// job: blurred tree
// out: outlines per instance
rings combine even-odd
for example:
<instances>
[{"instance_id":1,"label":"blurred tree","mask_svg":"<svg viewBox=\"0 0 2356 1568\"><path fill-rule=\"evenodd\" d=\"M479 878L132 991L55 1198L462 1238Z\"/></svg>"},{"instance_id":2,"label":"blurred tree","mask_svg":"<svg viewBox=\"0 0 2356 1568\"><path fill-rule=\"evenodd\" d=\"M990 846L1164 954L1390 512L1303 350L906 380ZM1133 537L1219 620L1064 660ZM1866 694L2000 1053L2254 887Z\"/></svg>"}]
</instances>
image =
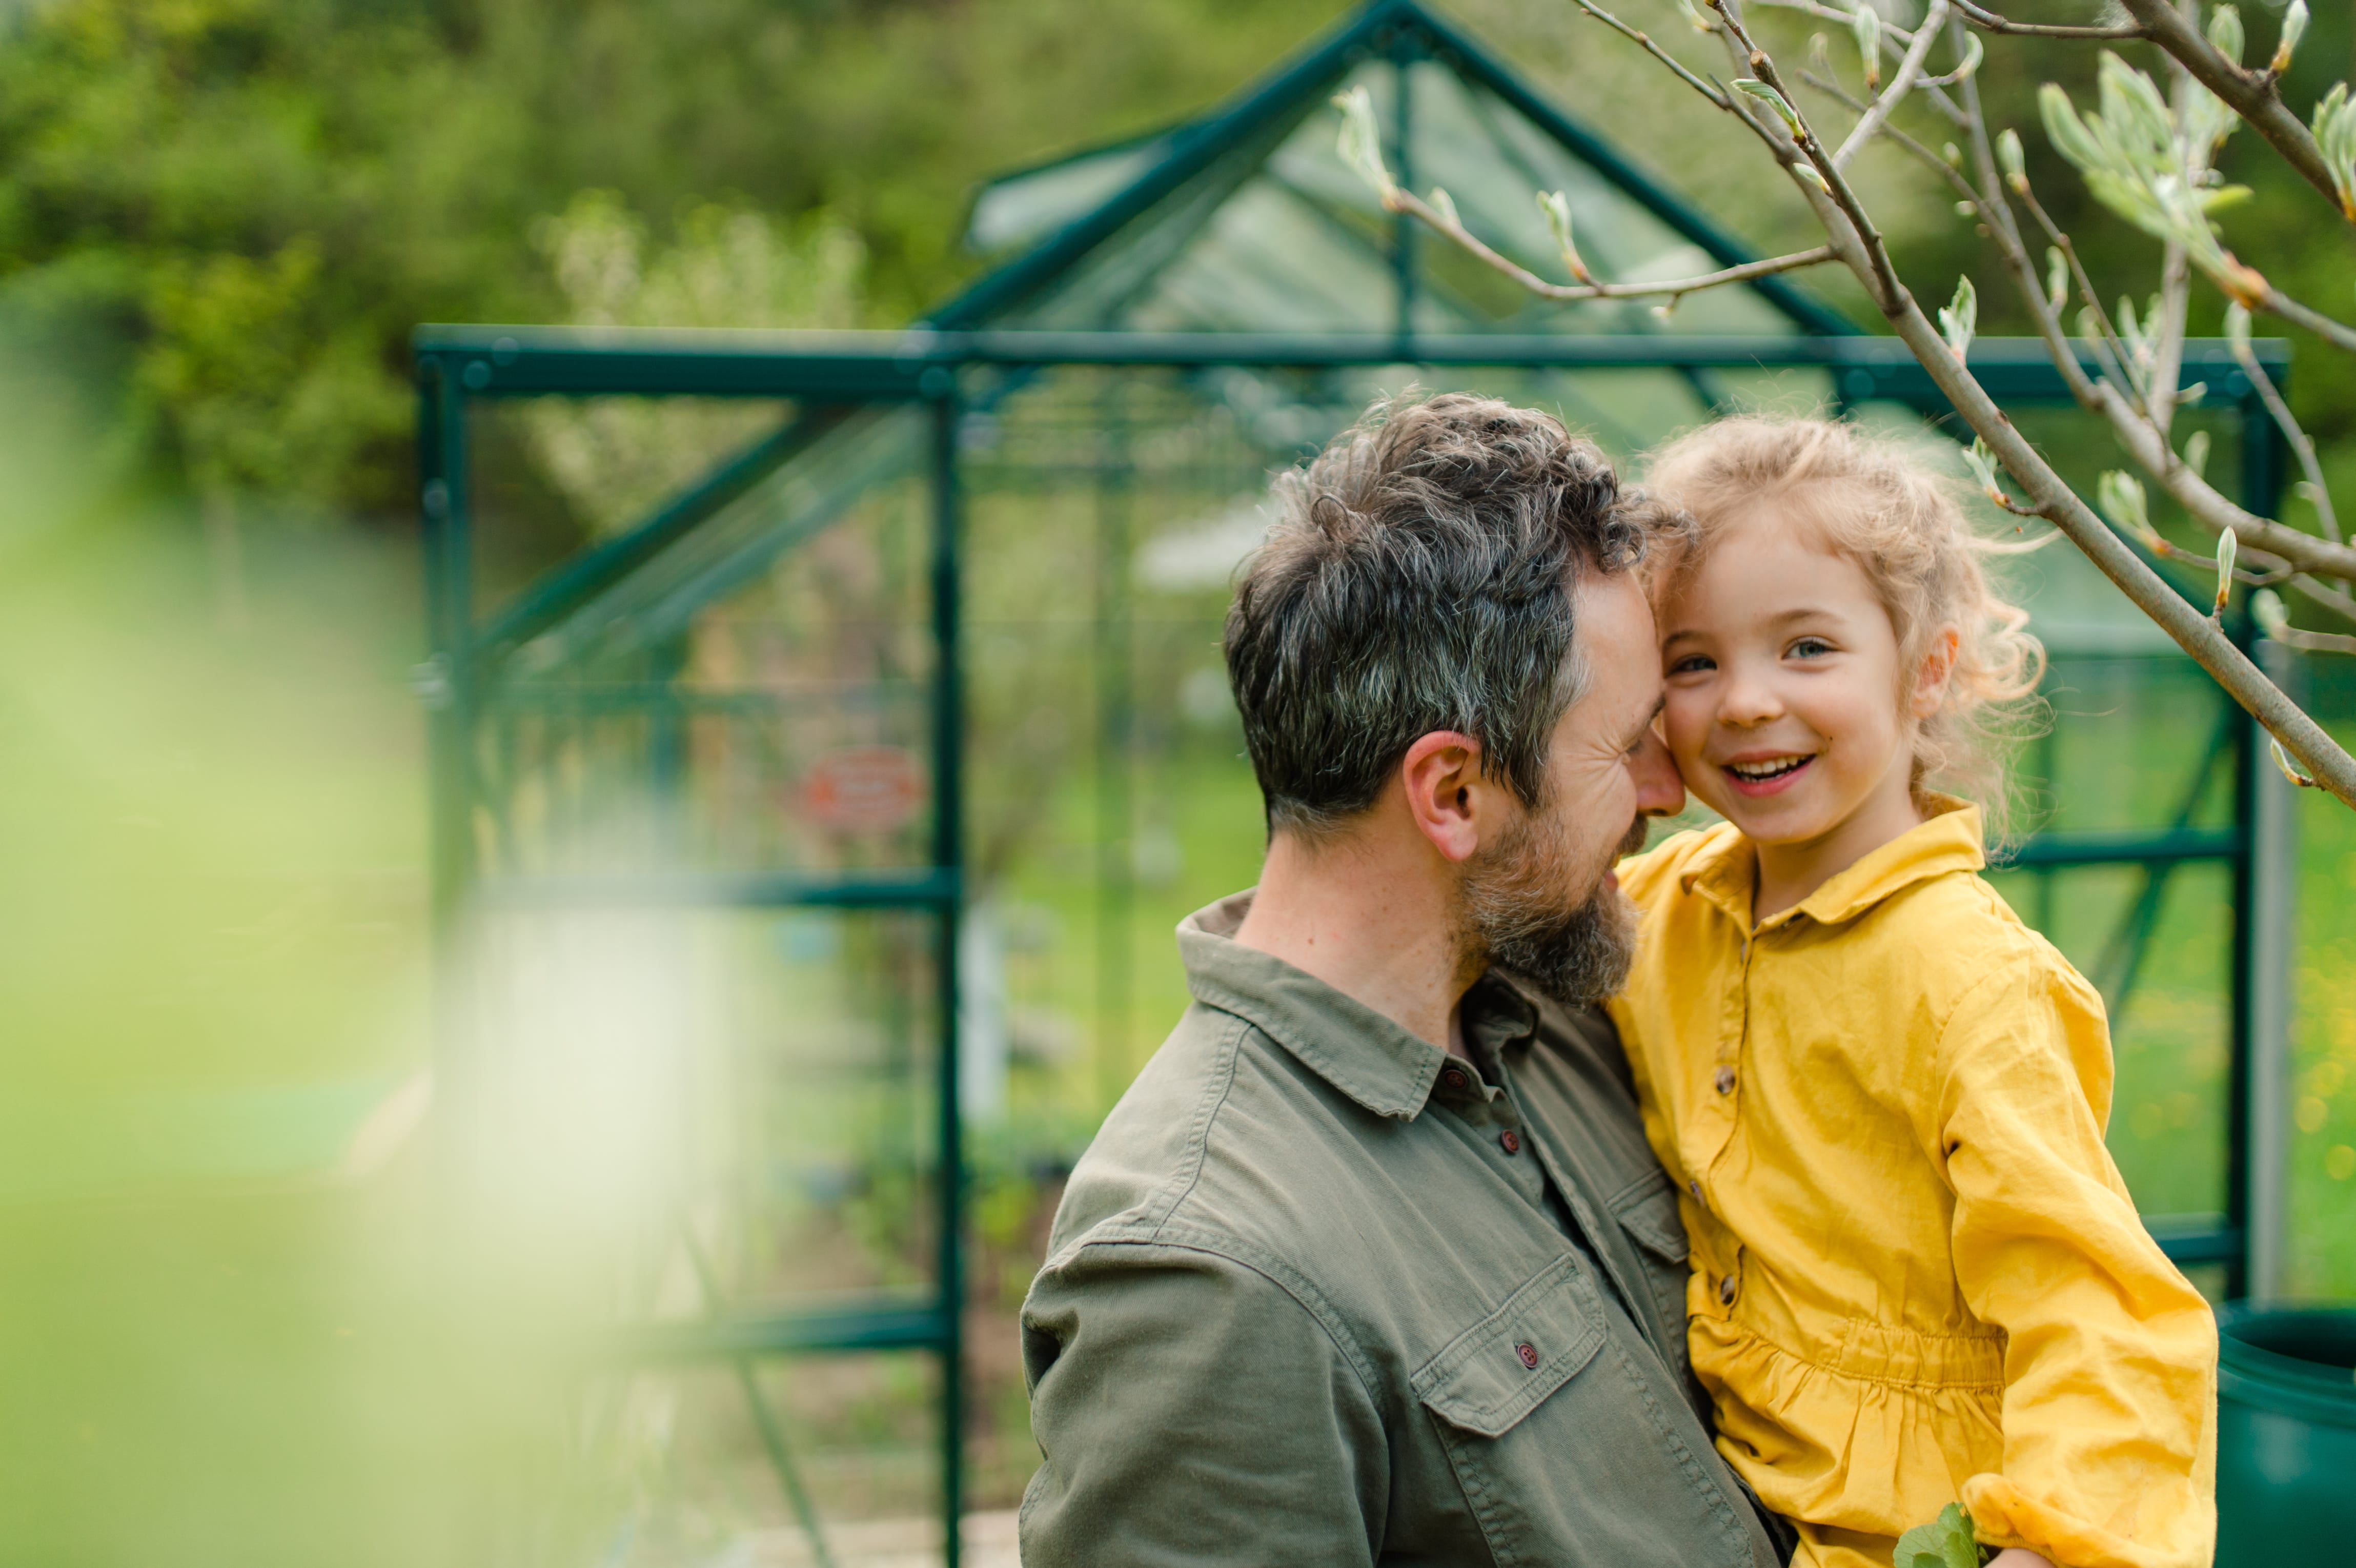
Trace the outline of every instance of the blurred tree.
<instances>
[{"instance_id":1,"label":"blurred tree","mask_svg":"<svg viewBox=\"0 0 2356 1568\"><path fill-rule=\"evenodd\" d=\"M857 235L822 208L792 226L749 210L712 203L690 208L669 246L653 246L646 223L610 191L588 191L539 228L535 238L566 301L571 323L594 326L843 328L859 325L863 248ZM777 420L773 408L723 400L540 399L528 414L535 456L579 516L599 533L621 529Z\"/></svg>"},{"instance_id":2,"label":"blurred tree","mask_svg":"<svg viewBox=\"0 0 2356 1568\"><path fill-rule=\"evenodd\" d=\"M825 318L886 325L909 320L975 264L956 248L966 190L982 175L1068 146L1142 129L1199 108L1279 57L1344 7L1335 0L1136 0L1118 19L1079 0L53 0L7 8L0 26L0 305L102 324L130 344L138 411L157 471L203 496L217 532L233 540L238 512L404 514L411 504L409 333L422 320L562 319L578 303L531 243L539 222L597 188L692 251L727 228L708 210L794 218L830 209L869 257L860 290L841 271ZM640 299L635 319L700 305L684 272L674 300ZM794 229L793 245L818 244L841 267L842 243Z\"/></svg>"}]
</instances>

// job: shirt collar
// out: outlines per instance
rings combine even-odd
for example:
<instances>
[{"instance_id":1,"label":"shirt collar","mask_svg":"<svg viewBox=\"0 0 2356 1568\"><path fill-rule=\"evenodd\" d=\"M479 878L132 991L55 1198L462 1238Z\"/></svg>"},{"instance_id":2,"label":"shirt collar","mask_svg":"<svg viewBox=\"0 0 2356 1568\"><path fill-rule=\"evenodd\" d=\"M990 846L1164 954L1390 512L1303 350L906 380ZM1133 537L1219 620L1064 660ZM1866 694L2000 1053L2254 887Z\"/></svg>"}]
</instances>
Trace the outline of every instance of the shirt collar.
<instances>
[{"instance_id":1,"label":"shirt collar","mask_svg":"<svg viewBox=\"0 0 2356 1568\"><path fill-rule=\"evenodd\" d=\"M1247 1019L1341 1093L1376 1115L1405 1120L1419 1115L1449 1055L1381 1013L1271 955L1242 945L1232 939L1251 904L1251 890L1201 909L1179 924L1176 935L1191 994L1203 1004ZM1494 974L1483 977L1464 997L1460 1013L1467 1038L1494 1053L1536 1030L1536 1009L1508 983Z\"/></svg>"},{"instance_id":2,"label":"shirt collar","mask_svg":"<svg viewBox=\"0 0 2356 1568\"><path fill-rule=\"evenodd\" d=\"M1951 796L1932 795L1927 818L1830 878L1798 904L1761 923L1760 930L1772 929L1802 915L1825 925L1850 921L1907 886L1954 871L1976 871L1985 865L1981 808ZM1721 907L1744 931L1750 931L1756 872L1756 855L1749 841L1730 825L1721 825L1696 852L1679 880L1687 893L1697 893Z\"/></svg>"}]
</instances>

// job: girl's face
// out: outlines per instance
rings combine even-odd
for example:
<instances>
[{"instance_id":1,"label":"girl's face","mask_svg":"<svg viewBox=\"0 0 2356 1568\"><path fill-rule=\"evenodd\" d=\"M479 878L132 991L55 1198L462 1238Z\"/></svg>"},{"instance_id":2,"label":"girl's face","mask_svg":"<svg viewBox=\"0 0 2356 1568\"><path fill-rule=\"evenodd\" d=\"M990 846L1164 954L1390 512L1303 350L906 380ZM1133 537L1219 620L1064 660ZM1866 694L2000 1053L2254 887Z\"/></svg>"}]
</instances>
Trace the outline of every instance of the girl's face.
<instances>
[{"instance_id":1,"label":"girl's face","mask_svg":"<svg viewBox=\"0 0 2356 1568\"><path fill-rule=\"evenodd\" d=\"M1872 838L1858 855L1913 825L1910 763L1921 716L1935 710L1944 679L1901 679L1901 652L1890 620L1865 572L1851 560L1823 548L1810 529L1762 508L1731 520L1707 558L1662 606L1665 738L1688 788L1759 845L1831 848L1853 827Z\"/></svg>"}]
</instances>

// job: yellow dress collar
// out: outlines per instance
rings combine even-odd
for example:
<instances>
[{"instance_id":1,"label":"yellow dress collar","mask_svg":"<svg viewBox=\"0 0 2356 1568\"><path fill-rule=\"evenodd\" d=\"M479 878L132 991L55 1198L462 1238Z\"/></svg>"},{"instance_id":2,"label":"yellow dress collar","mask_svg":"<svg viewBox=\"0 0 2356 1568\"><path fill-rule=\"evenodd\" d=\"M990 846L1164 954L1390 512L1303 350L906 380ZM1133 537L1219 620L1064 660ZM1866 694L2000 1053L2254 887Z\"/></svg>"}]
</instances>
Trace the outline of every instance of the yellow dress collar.
<instances>
[{"instance_id":1,"label":"yellow dress collar","mask_svg":"<svg viewBox=\"0 0 2356 1568\"><path fill-rule=\"evenodd\" d=\"M1833 876L1798 903L1759 925L1769 930L1802 915L1825 925L1850 921L1909 885L1955 870L1978 871L1985 864L1982 816L1979 806L1947 795L1931 795L1927 818ZM1744 930L1751 930L1757 859L1751 842L1729 824L1711 833L1711 841L1698 849L1679 880L1687 894L1697 892L1720 907Z\"/></svg>"}]
</instances>

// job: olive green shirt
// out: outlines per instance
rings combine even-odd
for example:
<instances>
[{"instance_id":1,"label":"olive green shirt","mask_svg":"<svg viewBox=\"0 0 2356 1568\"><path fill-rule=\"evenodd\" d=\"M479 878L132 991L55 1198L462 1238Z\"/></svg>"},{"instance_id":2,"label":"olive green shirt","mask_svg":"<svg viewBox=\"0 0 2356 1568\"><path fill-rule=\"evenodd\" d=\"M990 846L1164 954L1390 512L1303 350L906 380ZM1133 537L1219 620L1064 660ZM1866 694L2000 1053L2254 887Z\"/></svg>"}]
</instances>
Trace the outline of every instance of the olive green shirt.
<instances>
[{"instance_id":1,"label":"olive green shirt","mask_svg":"<svg viewBox=\"0 0 2356 1568\"><path fill-rule=\"evenodd\" d=\"M1247 893L1189 917L1178 937L1195 1003L1119 1103L1073 1174L1021 1319L1034 1431L1044 1456L1022 1504L1021 1549L1026 1568L1199 1564L1557 1564L1619 1568L1773 1568L1779 1554L1749 1496L1716 1455L1685 1360L1686 1243L1669 1182L1649 1152L1609 1022L1534 1000L1494 973L1468 992L1461 1011L1470 1060L1451 1056L1285 962L1228 940L1248 905Z\"/></svg>"}]
</instances>

